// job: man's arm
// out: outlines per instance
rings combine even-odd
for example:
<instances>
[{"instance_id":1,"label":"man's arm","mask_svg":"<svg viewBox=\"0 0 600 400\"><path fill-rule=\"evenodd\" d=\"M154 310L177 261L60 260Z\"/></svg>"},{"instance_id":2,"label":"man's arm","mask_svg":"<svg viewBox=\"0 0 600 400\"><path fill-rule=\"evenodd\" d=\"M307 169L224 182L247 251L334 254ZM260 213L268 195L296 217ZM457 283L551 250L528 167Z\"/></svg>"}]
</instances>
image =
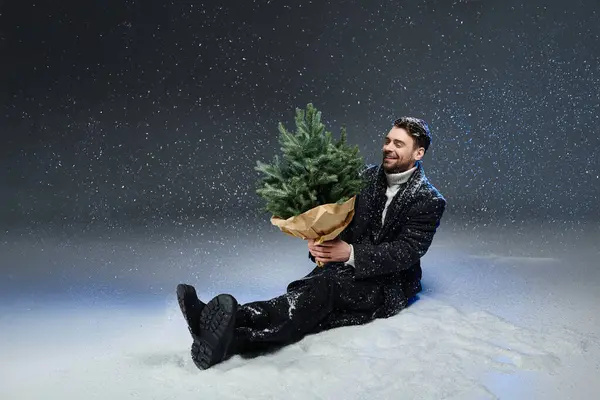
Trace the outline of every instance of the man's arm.
<instances>
[{"instance_id":1,"label":"man's arm","mask_svg":"<svg viewBox=\"0 0 600 400\"><path fill-rule=\"evenodd\" d=\"M436 198L427 205L421 208L416 215L410 217L406 223L397 239L391 242L386 242L375 245L362 243L354 244L355 274L356 279L364 279L392 273L407 269L416 263L427 251L431 243L444 211L446 203L443 198Z\"/></svg>"},{"instance_id":2,"label":"man's arm","mask_svg":"<svg viewBox=\"0 0 600 400\"><path fill-rule=\"evenodd\" d=\"M368 171L376 171L378 164L365 164L362 169L359 173L363 179L369 179L366 175ZM351 248L351 252L349 260L345 263L348 265L354 266L354 250L352 246L354 245L350 244ZM342 236L347 230L351 229L351 227L354 222L356 215L355 216L348 226L339 236ZM308 257L312 262L316 263L315 257L308 251ZM359 201L361 194L357 194L357 202ZM355 205L356 208L356 202Z\"/></svg>"}]
</instances>

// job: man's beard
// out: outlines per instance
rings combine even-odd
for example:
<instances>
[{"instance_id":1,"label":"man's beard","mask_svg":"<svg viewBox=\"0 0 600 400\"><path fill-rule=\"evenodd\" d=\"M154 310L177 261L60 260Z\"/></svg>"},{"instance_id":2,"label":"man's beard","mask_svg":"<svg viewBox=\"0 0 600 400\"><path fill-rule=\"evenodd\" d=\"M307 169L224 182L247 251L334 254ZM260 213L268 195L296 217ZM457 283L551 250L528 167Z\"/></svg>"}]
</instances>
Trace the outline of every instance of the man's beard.
<instances>
[{"instance_id":1,"label":"man's beard","mask_svg":"<svg viewBox=\"0 0 600 400\"><path fill-rule=\"evenodd\" d=\"M392 174L404 172L412 168L414 165L415 160L409 159L402 162L398 163L399 159L394 159L392 163L386 164L384 155L383 163L384 171L389 174Z\"/></svg>"}]
</instances>

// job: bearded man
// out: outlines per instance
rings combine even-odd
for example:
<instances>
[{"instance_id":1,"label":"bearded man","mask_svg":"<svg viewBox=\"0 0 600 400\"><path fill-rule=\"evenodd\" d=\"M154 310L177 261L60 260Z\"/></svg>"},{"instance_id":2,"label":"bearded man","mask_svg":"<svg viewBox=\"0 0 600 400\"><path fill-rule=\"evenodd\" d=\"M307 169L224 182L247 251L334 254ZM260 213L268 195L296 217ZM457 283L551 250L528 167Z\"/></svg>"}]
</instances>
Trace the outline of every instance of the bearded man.
<instances>
[{"instance_id":1,"label":"bearded man","mask_svg":"<svg viewBox=\"0 0 600 400\"><path fill-rule=\"evenodd\" d=\"M337 327L364 324L377 318L387 318L400 312L421 289L422 270L420 260L430 247L446 206L446 200L425 176L421 161L430 145L431 137L429 128L423 120L411 117L404 117L395 121L383 141L381 165L367 165L362 174L369 183L356 197L354 219L337 238L317 245L313 239L308 241L308 257L314 262L320 261L326 264L322 267L316 267L306 276L289 284L284 294L266 301L257 301L241 305L230 294L220 294L205 304L199 300L192 285L178 284L177 295L179 304L193 339L191 352L194 363L199 369L206 369L235 354L253 353L280 347L298 341L306 335Z\"/></svg>"}]
</instances>

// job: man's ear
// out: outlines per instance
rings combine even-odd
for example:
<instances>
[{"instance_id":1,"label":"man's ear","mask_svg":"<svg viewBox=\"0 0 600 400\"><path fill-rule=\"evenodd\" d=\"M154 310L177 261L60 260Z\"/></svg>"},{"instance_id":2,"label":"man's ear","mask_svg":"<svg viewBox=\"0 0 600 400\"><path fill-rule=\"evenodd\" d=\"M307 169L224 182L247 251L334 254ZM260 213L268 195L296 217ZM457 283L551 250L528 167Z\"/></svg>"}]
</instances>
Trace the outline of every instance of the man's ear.
<instances>
[{"instance_id":1,"label":"man's ear","mask_svg":"<svg viewBox=\"0 0 600 400\"><path fill-rule=\"evenodd\" d=\"M416 152L415 156L415 160L421 160L423 157L425 153L425 151L424 147L419 147Z\"/></svg>"}]
</instances>

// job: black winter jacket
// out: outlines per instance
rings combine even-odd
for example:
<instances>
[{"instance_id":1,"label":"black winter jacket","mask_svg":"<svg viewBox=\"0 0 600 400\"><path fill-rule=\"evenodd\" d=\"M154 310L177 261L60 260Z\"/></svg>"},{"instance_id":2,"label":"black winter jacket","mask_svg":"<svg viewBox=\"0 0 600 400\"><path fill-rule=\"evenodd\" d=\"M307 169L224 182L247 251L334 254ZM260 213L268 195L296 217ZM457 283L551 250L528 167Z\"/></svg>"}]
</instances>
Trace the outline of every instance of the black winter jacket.
<instances>
[{"instance_id":1,"label":"black winter jacket","mask_svg":"<svg viewBox=\"0 0 600 400\"><path fill-rule=\"evenodd\" d=\"M417 168L406 183L401 186L388 207L384 225L381 227L381 219L386 200L387 181L382 165L367 165L362 173L368 182L365 188L357 195L353 220L339 236L343 240L353 245L355 264L355 280L363 280L378 281L385 285L401 284L419 282L422 276L420 258L427 252L445 209L446 201L439 191L426 178L421 162L417 161ZM309 258L315 263L315 258L309 253Z\"/></svg>"}]
</instances>

